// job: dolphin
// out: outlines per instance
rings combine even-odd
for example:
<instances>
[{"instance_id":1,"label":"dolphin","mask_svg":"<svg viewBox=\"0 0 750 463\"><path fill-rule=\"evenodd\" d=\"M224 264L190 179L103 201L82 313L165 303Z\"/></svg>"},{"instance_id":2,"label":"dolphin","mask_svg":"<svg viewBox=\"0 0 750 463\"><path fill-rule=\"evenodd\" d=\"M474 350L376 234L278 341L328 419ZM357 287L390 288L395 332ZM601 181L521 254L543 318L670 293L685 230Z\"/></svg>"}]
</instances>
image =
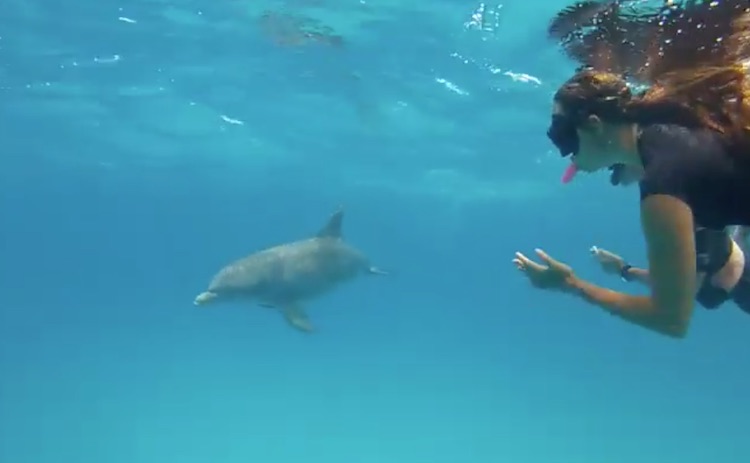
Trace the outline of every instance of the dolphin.
<instances>
[{"instance_id":1,"label":"dolphin","mask_svg":"<svg viewBox=\"0 0 750 463\"><path fill-rule=\"evenodd\" d=\"M254 253L233 262L221 269L212 279L207 290L196 296L193 304L200 305L223 301L252 301L263 307L278 310L291 326L303 332L313 333L314 329L304 308L306 303L332 290L340 284L363 274L376 275L388 275L385 271L371 265L367 257L361 252L344 241L342 235L343 209L339 208L330 217L328 221L317 234L309 238L278 245Z\"/></svg>"}]
</instances>

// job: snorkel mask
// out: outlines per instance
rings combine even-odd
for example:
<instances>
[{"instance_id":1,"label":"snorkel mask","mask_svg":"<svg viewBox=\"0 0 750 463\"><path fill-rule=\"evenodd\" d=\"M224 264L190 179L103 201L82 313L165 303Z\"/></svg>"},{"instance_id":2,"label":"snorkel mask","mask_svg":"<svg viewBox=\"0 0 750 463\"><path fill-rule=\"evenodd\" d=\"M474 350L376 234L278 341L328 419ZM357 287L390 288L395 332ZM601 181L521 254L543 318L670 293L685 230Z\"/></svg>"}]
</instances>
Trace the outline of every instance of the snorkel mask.
<instances>
[{"instance_id":1,"label":"snorkel mask","mask_svg":"<svg viewBox=\"0 0 750 463\"><path fill-rule=\"evenodd\" d=\"M562 157L566 157L577 154L579 147L579 140L575 120L569 116L561 114L554 114L550 125L547 132L548 137L559 151Z\"/></svg>"},{"instance_id":2,"label":"snorkel mask","mask_svg":"<svg viewBox=\"0 0 750 463\"><path fill-rule=\"evenodd\" d=\"M574 118L563 114L553 114L551 123L547 132L548 137L559 151L562 157L572 156L578 153L579 147L579 139ZM562 183L569 183L573 179L577 172L575 164L571 163L563 174Z\"/></svg>"}]
</instances>

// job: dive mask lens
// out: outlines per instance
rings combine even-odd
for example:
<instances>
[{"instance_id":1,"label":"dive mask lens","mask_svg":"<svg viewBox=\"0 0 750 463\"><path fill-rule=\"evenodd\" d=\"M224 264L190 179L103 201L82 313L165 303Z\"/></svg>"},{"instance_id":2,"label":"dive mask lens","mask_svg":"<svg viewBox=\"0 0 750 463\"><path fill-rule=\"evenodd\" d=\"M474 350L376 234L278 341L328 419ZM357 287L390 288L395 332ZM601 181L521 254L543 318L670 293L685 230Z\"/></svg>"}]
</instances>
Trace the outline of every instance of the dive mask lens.
<instances>
[{"instance_id":1,"label":"dive mask lens","mask_svg":"<svg viewBox=\"0 0 750 463\"><path fill-rule=\"evenodd\" d=\"M579 148L579 141L576 126L573 120L561 114L554 114L549 128L547 132L547 136L558 149L562 157L566 157L577 153Z\"/></svg>"}]
</instances>

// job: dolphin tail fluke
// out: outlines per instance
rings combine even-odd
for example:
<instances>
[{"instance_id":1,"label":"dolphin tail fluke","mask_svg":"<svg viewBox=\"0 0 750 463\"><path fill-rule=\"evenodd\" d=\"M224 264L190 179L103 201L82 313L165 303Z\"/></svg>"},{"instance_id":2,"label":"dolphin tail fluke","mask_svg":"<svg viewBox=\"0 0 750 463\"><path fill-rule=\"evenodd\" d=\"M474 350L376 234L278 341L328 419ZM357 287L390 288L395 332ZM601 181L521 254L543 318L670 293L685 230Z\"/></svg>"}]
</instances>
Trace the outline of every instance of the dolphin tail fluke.
<instances>
[{"instance_id":1,"label":"dolphin tail fluke","mask_svg":"<svg viewBox=\"0 0 750 463\"><path fill-rule=\"evenodd\" d=\"M298 330L306 333L310 333L314 331L314 329L306 313L302 307L297 304L288 304L280 308L284 317L291 326Z\"/></svg>"},{"instance_id":2,"label":"dolphin tail fluke","mask_svg":"<svg viewBox=\"0 0 750 463\"><path fill-rule=\"evenodd\" d=\"M322 229L317 233L317 237L322 238L342 238L342 232L343 208L339 207L331 216L328 221Z\"/></svg>"}]
</instances>

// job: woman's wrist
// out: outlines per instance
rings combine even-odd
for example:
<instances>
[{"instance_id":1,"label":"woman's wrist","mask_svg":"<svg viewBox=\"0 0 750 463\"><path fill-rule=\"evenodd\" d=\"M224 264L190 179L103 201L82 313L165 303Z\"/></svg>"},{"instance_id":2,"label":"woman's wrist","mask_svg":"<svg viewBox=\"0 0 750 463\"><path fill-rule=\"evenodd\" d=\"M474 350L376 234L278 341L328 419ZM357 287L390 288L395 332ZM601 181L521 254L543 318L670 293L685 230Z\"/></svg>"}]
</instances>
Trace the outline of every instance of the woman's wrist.
<instances>
[{"instance_id":1,"label":"woman's wrist","mask_svg":"<svg viewBox=\"0 0 750 463\"><path fill-rule=\"evenodd\" d=\"M575 295L581 295L582 287L582 282L584 281L574 275L570 275L565 281L564 292Z\"/></svg>"},{"instance_id":2,"label":"woman's wrist","mask_svg":"<svg viewBox=\"0 0 750 463\"><path fill-rule=\"evenodd\" d=\"M566 292L580 298L586 302L598 307L609 313L615 313L610 309L600 300L601 295L598 291L597 287L586 281L575 276L571 276L566 282Z\"/></svg>"},{"instance_id":3,"label":"woman's wrist","mask_svg":"<svg viewBox=\"0 0 750 463\"><path fill-rule=\"evenodd\" d=\"M629 282L632 281L633 277L631 273L631 269L634 267L628 263L623 261L622 266L621 264L620 272L619 274L623 281Z\"/></svg>"}]
</instances>

